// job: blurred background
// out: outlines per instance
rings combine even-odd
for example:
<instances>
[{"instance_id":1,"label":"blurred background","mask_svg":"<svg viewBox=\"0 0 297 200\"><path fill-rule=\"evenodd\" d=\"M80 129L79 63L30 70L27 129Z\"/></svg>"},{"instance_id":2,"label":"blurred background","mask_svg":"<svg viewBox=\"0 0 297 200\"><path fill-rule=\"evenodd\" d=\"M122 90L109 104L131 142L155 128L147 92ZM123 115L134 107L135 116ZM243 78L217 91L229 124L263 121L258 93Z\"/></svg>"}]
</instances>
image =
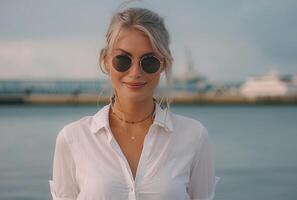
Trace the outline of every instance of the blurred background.
<instances>
[{"instance_id":1,"label":"blurred background","mask_svg":"<svg viewBox=\"0 0 297 200\"><path fill-rule=\"evenodd\" d=\"M173 70L172 111L201 121L208 129L214 151L217 176L222 177L217 186L215 199L227 200L234 199L248 200L252 199L289 200L297 198L297 120L297 0L252 0L248 1L238 0L209 1L195 0L182 1L170 0L163 1L147 0L128 4L129 7L139 6L151 9L165 18L165 22L171 35L171 48L174 59ZM52 174L52 162L56 136L63 126L84 116L95 114L104 104L108 103L111 87L107 76L102 73L98 65L98 55L105 42L104 37L112 15L123 1L119 0L90 0L86 1L68 0L25 0L0 0L0 200L35 200L50 199L50 195L48 182ZM163 97L165 89L164 76L156 92L156 98Z\"/></svg>"}]
</instances>

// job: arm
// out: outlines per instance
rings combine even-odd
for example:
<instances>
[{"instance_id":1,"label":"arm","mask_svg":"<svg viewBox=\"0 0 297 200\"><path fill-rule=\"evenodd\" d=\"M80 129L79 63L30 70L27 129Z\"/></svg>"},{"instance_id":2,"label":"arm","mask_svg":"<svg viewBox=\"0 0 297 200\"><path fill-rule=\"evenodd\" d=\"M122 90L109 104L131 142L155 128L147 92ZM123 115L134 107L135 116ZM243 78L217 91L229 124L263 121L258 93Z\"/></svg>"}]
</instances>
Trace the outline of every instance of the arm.
<instances>
[{"instance_id":1,"label":"arm","mask_svg":"<svg viewBox=\"0 0 297 200\"><path fill-rule=\"evenodd\" d=\"M211 148L209 143L207 130L203 126L201 129L202 133L199 142L198 148L196 152L191 170L189 187L188 192L192 200L212 200L214 196L215 187L216 183L219 179L218 177L215 177L215 173Z\"/></svg>"},{"instance_id":2,"label":"arm","mask_svg":"<svg viewBox=\"0 0 297 200\"><path fill-rule=\"evenodd\" d=\"M52 193L53 200L75 200L79 192L79 188L75 178L75 164L71 152L69 144L66 140L64 129L62 129L58 135L56 141L53 166L53 180L49 181L50 185L51 195Z\"/></svg>"}]
</instances>

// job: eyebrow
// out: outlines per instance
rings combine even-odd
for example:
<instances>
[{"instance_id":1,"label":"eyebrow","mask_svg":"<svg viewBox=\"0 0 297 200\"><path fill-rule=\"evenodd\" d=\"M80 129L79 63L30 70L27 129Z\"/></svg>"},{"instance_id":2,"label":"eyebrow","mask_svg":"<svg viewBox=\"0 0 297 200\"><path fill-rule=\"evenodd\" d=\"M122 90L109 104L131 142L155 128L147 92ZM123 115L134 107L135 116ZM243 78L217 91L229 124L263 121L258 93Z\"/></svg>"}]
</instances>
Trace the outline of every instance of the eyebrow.
<instances>
[{"instance_id":1,"label":"eyebrow","mask_svg":"<svg viewBox=\"0 0 297 200\"><path fill-rule=\"evenodd\" d=\"M118 50L123 52L127 54L132 57L132 54L131 53L120 48L118 48L114 50ZM151 55L154 55L154 52L149 52L144 54L140 57Z\"/></svg>"}]
</instances>

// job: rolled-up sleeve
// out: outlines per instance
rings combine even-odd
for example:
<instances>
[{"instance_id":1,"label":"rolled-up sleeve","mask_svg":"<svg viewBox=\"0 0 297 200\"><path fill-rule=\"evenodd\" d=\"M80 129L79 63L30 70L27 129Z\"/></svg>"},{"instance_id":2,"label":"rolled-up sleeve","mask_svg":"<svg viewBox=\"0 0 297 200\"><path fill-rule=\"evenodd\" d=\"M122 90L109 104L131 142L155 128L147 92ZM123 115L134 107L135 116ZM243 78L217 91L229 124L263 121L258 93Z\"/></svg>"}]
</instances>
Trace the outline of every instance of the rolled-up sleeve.
<instances>
[{"instance_id":1,"label":"rolled-up sleeve","mask_svg":"<svg viewBox=\"0 0 297 200\"><path fill-rule=\"evenodd\" d=\"M70 146L65 136L65 131L63 128L58 135L56 141L54 157L53 164L53 180L49 180L50 190L53 200L72 200L76 199L79 192L79 188L75 178L75 165L71 151Z\"/></svg>"},{"instance_id":2,"label":"rolled-up sleeve","mask_svg":"<svg viewBox=\"0 0 297 200\"><path fill-rule=\"evenodd\" d=\"M206 129L202 126L201 130L201 134L198 147L196 152L191 170L190 179L188 190L188 192L192 200L212 200L214 197L216 184L220 178L215 176L215 172L214 168L212 152L210 144L208 138L208 134Z\"/></svg>"}]
</instances>

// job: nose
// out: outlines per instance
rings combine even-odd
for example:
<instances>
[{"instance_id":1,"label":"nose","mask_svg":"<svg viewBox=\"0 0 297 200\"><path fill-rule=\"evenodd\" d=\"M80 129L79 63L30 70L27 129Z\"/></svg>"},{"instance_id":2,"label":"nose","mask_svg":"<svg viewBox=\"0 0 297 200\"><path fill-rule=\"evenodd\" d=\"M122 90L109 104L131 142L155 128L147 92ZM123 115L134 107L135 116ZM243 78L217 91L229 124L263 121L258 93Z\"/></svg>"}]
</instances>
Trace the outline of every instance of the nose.
<instances>
[{"instance_id":1,"label":"nose","mask_svg":"<svg viewBox=\"0 0 297 200\"><path fill-rule=\"evenodd\" d=\"M139 66L139 62L133 62L131 68L129 70L129 76L133 77L133 78L137 77L141 77L143 72L142 71L141 67Z\"/></svg>"}]
</instances>

